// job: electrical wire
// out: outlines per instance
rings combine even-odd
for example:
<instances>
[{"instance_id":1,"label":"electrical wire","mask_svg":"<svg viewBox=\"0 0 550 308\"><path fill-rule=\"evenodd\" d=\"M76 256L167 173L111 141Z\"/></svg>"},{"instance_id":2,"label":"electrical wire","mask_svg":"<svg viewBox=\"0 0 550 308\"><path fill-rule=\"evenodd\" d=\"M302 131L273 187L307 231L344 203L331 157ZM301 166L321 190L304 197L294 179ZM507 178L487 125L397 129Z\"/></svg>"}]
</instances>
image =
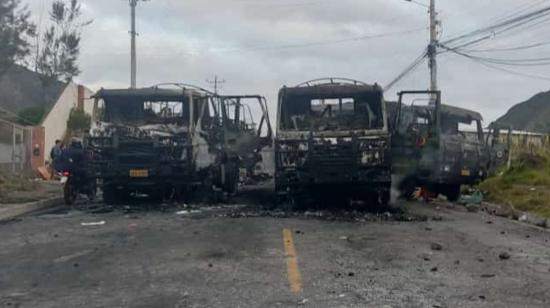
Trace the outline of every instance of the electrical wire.
<instances>
[{"instance_id":1,"label":"electrical wire","mask_svg":"<svg viewBox=\"0 0 550 308\"><path fill-rule=\"evenodd\" d=\"M544 46L550 45L550 41L544 41L542 42L534 43L532 44L519 46L511 47L494 48L484 49L478 49L468 50L468 52L472 53L476 53L497 52L505 52L523 50L541 47Z\"/></svg>"},{"instance_id":2,"label":"electrical wire","mask_svg":"<svg viewBox=\"0 0 550 308\"><path fill-rule=\"evenodd\" d=\"M475 42L477 43L491 38L517 28L546 16L550 14L550 5L541 9L518 16L511 19L499 22L493 25L487 26L477 30L472 31L469 33L450 38L441 42L443 44L454 48L458 45L470 46ZM484 36L481 38L478 36Z\"/></svg>"},{"instance_id":3,"label":"electrical wire","mask_svg":"<svg viewBox=\"0 0 550 308\"><path fill-rule=\"evenodd\" d=\"M533 79L544 80L549 80L550 82L550 77L525 73L512 70L496 66L493 64L500 64L498 63L492 63L484 58L473 56L455 49L449 47L441 44L439 46L444 49L448 51L469 59L477 63L489 68L503 72ZM550 63L547 64L550 65Z\"/></svg>"},{"instance_id":4,"label":"electrical wire","mask_svg":"<svg viewBox=\"0 0 550 308\"><path fill-rule=\"evenodd\" d=\"M250 51L263 50L272 50L285 49L298 48L320 46L339 44L344 43L358 41L368 40L378 38L397 36L414 33L426 30L426 27L419 28L402 31L392 32L379 34L358 36L345 39L331 40L315 42L302 43L281 45L248 47L229 49L211 49L211 51L232 52Z\"/></svg>"},{"instance_id":5,"label":"electrical wire","mask_svg":"<svg viewBox=\"0 0 550 308\"><path fill-rule=\"evenodd\" d=\"M419 57L417 58L408 66L395 78L389 82L385 87L384 85L384 91L386 91L390 89L394 86L402 79L415 70L424 60L428 55L428 49L425 49Z\"/></svg>"}]
</instances>

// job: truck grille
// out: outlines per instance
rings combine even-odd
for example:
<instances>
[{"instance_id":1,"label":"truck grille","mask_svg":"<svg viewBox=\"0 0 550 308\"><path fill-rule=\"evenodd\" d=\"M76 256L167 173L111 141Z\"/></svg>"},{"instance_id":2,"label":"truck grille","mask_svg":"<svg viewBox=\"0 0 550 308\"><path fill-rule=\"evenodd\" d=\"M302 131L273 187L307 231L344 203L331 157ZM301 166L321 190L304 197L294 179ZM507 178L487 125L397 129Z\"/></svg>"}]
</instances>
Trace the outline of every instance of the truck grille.
<instances>
[{"instance_id":1,"label":"truck grille","mask_svg":"<svg viewBox=\"0 0 550 308\"><path fill-rule=\"evenodd\" d=\"M313 165L313 166L323 168L330 167L330 168L350 166L355 164L357 158L355 157L353 149L351 145L339 146L316 146L310 154L310 159Z\"/></svg>"}]
</instances>

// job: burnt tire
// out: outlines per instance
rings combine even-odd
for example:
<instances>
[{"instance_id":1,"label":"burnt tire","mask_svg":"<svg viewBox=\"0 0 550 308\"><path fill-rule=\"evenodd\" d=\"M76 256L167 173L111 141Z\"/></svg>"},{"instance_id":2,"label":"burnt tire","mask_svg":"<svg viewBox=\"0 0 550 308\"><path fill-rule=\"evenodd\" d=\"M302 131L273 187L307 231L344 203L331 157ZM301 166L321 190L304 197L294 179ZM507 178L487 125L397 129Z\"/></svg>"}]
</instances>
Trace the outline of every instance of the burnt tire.
<instances>
[{"instance_id":1,"label":"burnt tire","mask_svg":"<svg viewBox=\"0 0 550 308\"><path fill-rule=\"evenodd\" d=\"M117 196L117 192L116 188L110 185L102 187L103 197L103 202L108 205L115 205L119 203L121 199Z\"/></svg>"},{"instance_id":2,"label":"burnt tire","mask_svg":"<svg viewBox=\"0 0 550 308\"><path fill-rule=\"evenodd\" d=\"M388 205L390 203L391 199L391 191L389 188L385 188L379 191L379 199L380 205L384 207Z\"/></svg>"}]
</instances>

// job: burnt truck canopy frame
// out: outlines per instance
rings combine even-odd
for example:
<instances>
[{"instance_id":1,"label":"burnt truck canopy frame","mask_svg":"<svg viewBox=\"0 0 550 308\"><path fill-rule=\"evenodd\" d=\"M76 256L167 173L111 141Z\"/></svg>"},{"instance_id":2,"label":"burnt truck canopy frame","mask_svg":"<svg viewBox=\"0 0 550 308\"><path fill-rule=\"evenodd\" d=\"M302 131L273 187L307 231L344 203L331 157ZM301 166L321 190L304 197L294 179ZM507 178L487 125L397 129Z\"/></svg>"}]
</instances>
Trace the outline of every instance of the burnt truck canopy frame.
<instances>
[{"instance_id":1,"label":"burnt truck canopy frame","mask_svg":"<svg viewBox=\"0 0 550 308\"><path fill-rule=\"evenodd\" d=\"M294 87L283 87L279 93L278 116L278 130L275 144L276 168L275 182L277 195L293 204L298 204L312 196L322 202L326 201L323 197L327 193L333 197L337 196L342 200L360 199L369 204L387 204L390 198L391 176L391 165L389 149L390 137L387 124L388 123L382 88L375 84L371 85L349 79L330 78L309 81Z\"/></svg>"},{"instance_id":2,"label":"burnt truck canopy frame","mask_svg":"<svg viewBox=\"0 0 550 308\"><path fill-rule=\"evenodd\" d=\"M388 104L392 114L392 156L394 173L403 178L399 185L404 196L410 196L416 186L426 187L432 192L446 195L449 200L456 201L460 195L460 185L465 184L474 184L486 177L487 150L483 136L482 121L482 116L477 112L453 106L441 104L441 93L437 91L403 91L398 93L399 99L397 104ZM405 105L403 99L405 95L412 99L412 104ZM415 101L428 100L429 105L415 105ZM428 99L419 99L418 96L430 97ZM433 102L435 95L435 105Z\"/></svg>"},{"instance_id":3,"label":"burnt truck canopy frame","mask_svg":"<svg viewBox=\"0 0 550 308\"><path fill-rule=\"evenodd\" d=\"M278 132L303 132L321 134L325 131L337 131L341 132L358 131L387 131L385 112L385 105L383 101L383 89L377 85L369 85L355 81L329 79L329 82L308 82L292 88L284 87L279 92L279 107Z\"/></svg>"},{"instance_id":4,"label":"burnt truck canopy frame","mask_svg":"<svg viewBox=\"0 0 550 308\"><path fill-rule=\"evenodd\" d=\"M202 106L208 100L208 93L201 92L194 89L164 89L156 87L151 88L137 89L120 89L108 90L102 89L92 97L95 99L94 113L98 121L120 124L136 125L136 126L148 124L165 124L169 123L187 126L196 124L200 116L200 110ZM193 100L193 104L189 103ZM102 106L99 105L101 101Z\"/></svg>"}]
</instances>

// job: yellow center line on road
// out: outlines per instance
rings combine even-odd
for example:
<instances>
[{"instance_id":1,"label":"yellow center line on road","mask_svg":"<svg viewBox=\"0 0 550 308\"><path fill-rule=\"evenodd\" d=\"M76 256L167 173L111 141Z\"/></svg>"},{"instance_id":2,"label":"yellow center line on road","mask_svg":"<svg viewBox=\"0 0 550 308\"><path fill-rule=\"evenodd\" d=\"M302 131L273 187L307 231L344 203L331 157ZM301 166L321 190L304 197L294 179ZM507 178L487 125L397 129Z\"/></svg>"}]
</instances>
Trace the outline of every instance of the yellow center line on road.
<instances>
[{"instance_id":1,"label":"yellow center line on road","mask_svg":"<svg viewBox=\"0 0 550 308\"><path fill-rule=\"evenodd\" d=\"M285 255L287 266L287 270L288 280L290 285L290 289L293 293L297 294L302 292L301 274L300 273L297 260L297 256L292 235L292 231L289 229L283 229L283 239L284 245Z\"/></svg>"}]
</instances>

